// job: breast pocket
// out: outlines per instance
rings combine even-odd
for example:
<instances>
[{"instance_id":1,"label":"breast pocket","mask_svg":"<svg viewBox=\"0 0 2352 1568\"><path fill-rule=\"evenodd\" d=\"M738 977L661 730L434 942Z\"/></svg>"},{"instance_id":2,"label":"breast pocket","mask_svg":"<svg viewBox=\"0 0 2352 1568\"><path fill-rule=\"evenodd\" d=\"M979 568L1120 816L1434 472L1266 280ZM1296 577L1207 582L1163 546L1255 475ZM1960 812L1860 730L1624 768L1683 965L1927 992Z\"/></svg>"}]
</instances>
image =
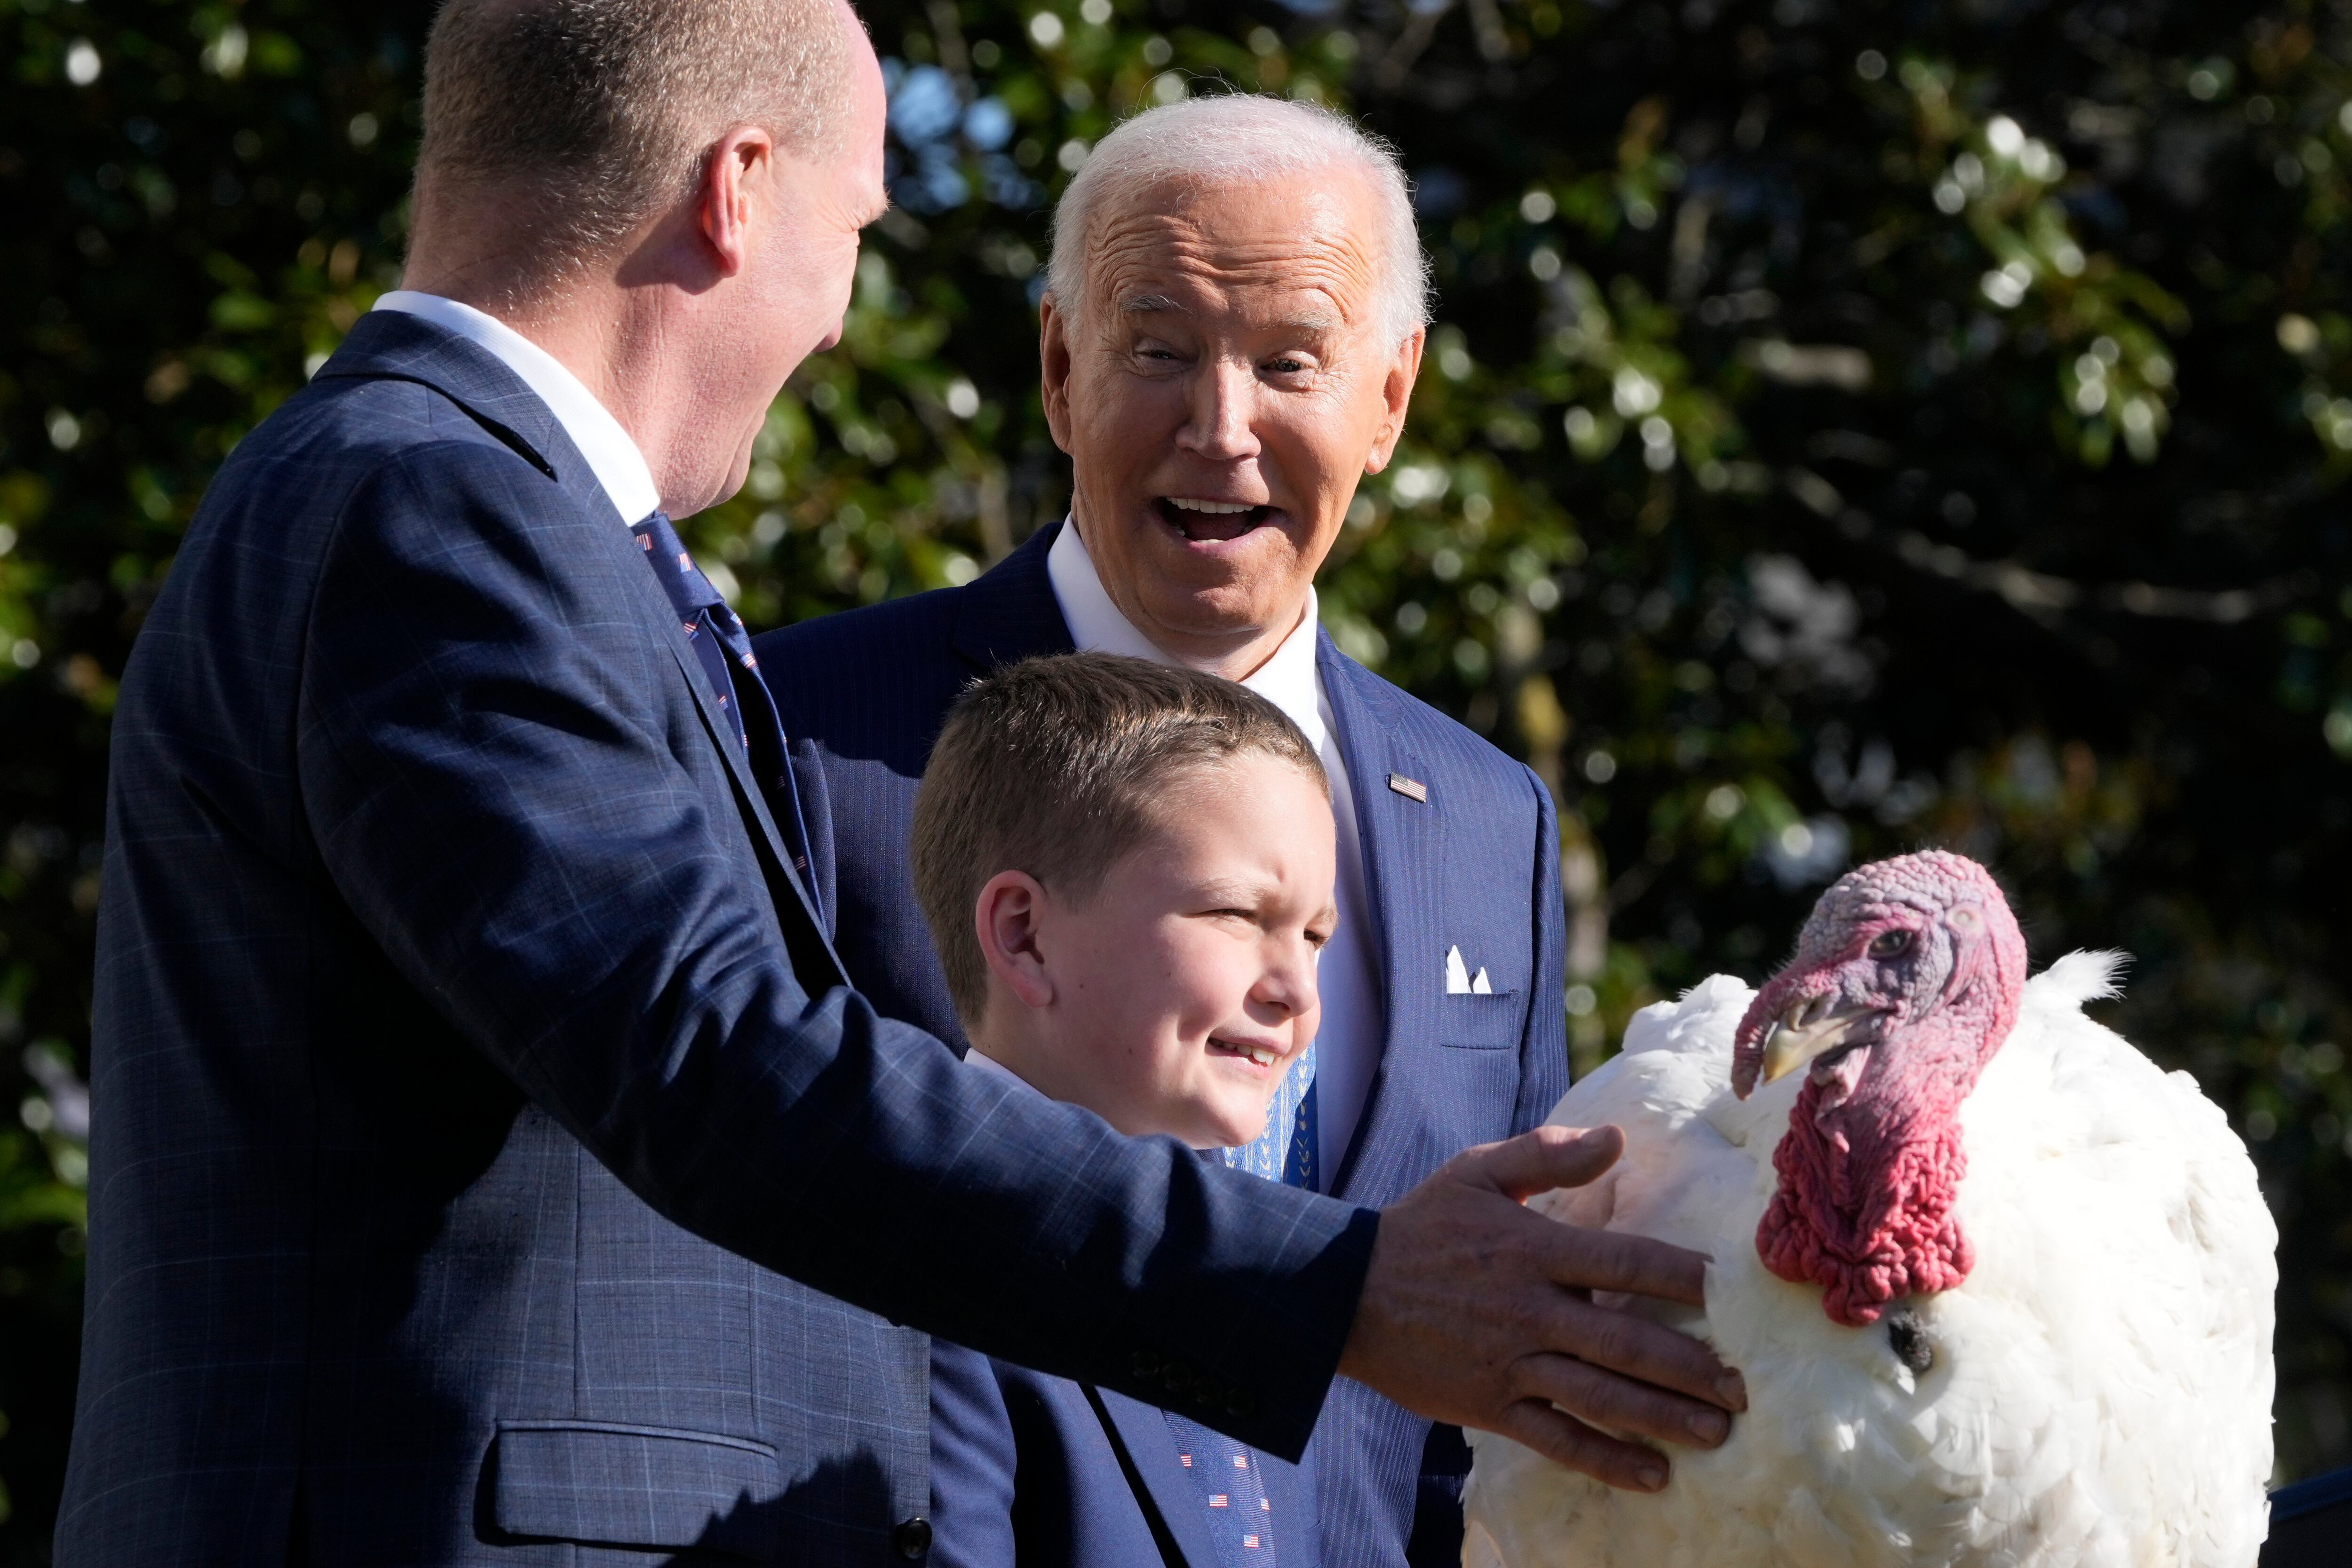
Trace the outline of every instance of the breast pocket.
<instances>
[{"instance_id":1,"label":"breast pocket","mask_svg":"<svg viewBox=\"0 0 2352 1568\"><path fill-rule=\"evenodd\" d=\"M510 1537L672 1551L688 1549L764 1561L778 1545L783 1490L776 1452L765 1443L700 1432L611 1423L551 1420L500 1422L492 1453L494 1523Z\"/></svg>"},{"instance_id":2,"label":"breast pocket","mask_svg":"<svg viewBox=\"0 0 2352 1568\"><path fill-rule=\"evenodd\" d=\"M1439 998L1440 1043L1459 1049L1476 1050L1516 1050L1523 1039L1526 1018L1524 998L1516 991L1489 994L1449 994Z\"/></svg>"}]
</instances>

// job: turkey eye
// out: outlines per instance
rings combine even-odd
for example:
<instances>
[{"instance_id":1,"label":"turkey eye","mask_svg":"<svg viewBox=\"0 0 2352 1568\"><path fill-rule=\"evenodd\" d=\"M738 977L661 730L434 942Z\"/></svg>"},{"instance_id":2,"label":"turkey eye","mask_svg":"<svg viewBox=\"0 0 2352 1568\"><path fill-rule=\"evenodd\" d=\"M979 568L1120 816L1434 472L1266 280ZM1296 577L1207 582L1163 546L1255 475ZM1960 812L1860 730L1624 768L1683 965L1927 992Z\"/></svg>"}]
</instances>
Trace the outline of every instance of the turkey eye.
<instances>
[{"instance_id":1,"label":"turkey eye","mask_svg":"<svg viewBox=\"0 0 2352 1568\"><path fill-rule=\"evenodd\" d=\"M1881 934L1869 944L1867 950L1868 955L1874 957L1890 957L1900 955L1910 946L1912 934L1905 930L1890 930Z\"/></svg>"}]
</instances>

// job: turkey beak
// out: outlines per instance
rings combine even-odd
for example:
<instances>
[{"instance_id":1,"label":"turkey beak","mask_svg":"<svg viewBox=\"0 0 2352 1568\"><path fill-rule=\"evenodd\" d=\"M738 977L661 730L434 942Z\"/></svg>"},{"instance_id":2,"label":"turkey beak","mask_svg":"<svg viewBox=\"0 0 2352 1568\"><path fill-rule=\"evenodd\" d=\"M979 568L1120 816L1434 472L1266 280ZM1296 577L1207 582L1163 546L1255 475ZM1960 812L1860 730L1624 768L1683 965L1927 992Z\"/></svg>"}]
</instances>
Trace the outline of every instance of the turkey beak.
<instances>
[{"instance_id":1,"label":"turkey beak","mask_svg":"<svg viewBox=\"0 0 2352 1568\"><path fill-rule=\"evenodd\" d=\"M1771 1031L1764 1045L1761 1080L1771 1082L1865 1035L1877 1009L1857 1006L1833 1007L1828 998L1812 998L1795 1004Z\"/></svg>"}]
</instances>

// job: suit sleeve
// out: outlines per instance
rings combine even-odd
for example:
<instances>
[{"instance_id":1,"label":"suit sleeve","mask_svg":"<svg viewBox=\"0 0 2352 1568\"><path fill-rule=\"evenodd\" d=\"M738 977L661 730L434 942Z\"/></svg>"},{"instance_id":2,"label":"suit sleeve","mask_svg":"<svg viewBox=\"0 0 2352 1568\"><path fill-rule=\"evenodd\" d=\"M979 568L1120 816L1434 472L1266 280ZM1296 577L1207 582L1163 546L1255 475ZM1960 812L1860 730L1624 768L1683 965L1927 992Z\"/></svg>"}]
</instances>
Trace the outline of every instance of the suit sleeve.
<instances>
[{"instance_id":1,"label":"suit sleeve","mask_svg":"<svg viewBox=\"0 0 2352 1568\"><path fill-rule=\"evenodd\" d=\"M1087 1112L1009 1091L843 988L811 995L795 977L760 871L685 761L707 736L682 727L660 682L685 678L649 627L625 534L601 535L517 457L453 442L406 449L359 487L341 520L313 601L296 741L300 795L329 883L408 979L496 1064L659 1213L754 1261L868 1310L1021 1363L1166 1404L1285 1456L1303 1448L1350 1323L1378 1217L1205 1164L1170 1139L1126 1140Z\"/></svg>"},{"instance_id":2,"label":"suit sleeve","mask_svg":"<svg viewBox=\"0 0 2352 1568\"><path fill-rule=\"evenodd\" d=\"M1530 769L1525 774L1535 799L1538 816L1533 875L1533 933L1536 964L1528 1021L1522 1047L1520 1084L1512 1123L1514 1134L1541 1124L1570 1085L1565 1004L1566 920L1560 873L1557 810L1549 788Z\"/></svg>"}]
</instances>

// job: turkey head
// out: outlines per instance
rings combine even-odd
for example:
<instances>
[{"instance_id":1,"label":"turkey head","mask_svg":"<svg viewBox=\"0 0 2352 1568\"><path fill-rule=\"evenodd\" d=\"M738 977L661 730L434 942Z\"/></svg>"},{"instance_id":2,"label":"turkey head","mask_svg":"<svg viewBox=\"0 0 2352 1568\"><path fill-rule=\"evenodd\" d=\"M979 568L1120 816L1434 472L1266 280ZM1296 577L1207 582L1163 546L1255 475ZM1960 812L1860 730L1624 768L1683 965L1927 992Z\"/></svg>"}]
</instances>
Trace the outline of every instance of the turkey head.
<instances>
[{"instance_id":1,"label":"turkey head","mask_svg":"<svg viewBox=\"0 0 2352 1568\"><path fill-rule=\"evenodd\" d=\"M1794 959L1765 984L1737 1031L1732 1086L1743 1099L1759 1083L1801 1070L1807 1075L1773 1160L1780 1184L1757 1232L1759 1254L1774 1275L1824 1287L1824 1311L1842 1325L1872 1324L1890 1301L1958 1286L1972 1268L1970 1247L1951 1212L1966 1164L1957 1112L2016 1020L2026 974L2025 944L2002 894L1986 869L1959 854L1927 851L1857 868L1823 893L1801 934Z\"/></svg>"}]
</instances>

